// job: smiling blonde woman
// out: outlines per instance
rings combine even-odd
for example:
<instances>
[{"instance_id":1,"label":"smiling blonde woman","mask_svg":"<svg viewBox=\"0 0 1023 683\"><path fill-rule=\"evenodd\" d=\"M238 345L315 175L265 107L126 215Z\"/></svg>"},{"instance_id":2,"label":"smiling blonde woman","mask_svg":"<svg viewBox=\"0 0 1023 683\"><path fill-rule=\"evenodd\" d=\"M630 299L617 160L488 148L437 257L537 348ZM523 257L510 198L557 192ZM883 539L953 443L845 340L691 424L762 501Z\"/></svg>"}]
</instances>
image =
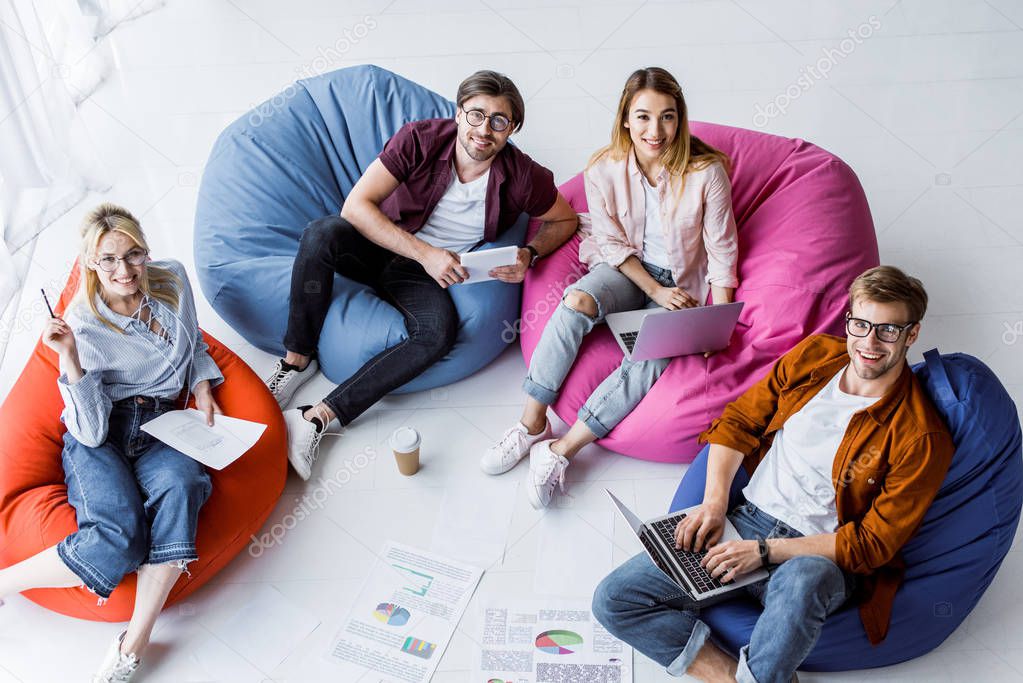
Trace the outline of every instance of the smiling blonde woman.
<instances>
[{"instance_id":1,"label":"smiling blonde woman","mask_svg":"<svg viewBox=\"0 0 1023 683\"><path fill-rule=\"evenodd\" d=\"M141 425L193 397L210 425L219 409L210 389L224 380L199 332L192 292L183 266L175 261L149 262L149 249L137 219L128 210L105 203L90 213L83 222L81 244L81 287L66 319L51 318L42 334L43 343L58 354L61 373L57 384L65 404L62 419L66 426L62 456L68 499L76 512L78 530L54 546L0 572L0 597L33 588L86 586L103 604L126 574L138 570L135 606L130 623L111 643L94 681L128 681L134 675L167 595L189 563L197 559L195 540L199 511L211 493L211 480L201 464L139 430Z\"/></svg>"}]
</instances>

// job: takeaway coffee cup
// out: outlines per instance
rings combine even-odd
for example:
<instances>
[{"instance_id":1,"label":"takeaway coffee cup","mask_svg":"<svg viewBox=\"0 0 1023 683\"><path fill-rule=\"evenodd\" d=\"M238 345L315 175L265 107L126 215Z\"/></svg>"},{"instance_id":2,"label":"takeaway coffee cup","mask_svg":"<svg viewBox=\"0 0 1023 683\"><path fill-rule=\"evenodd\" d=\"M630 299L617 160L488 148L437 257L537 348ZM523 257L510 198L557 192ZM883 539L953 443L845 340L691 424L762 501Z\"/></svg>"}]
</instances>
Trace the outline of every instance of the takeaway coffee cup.
<instances>
[{"instance_id":1,"label":"takeaway coffee cup","mask_svg":"<svg viewBox=\"0 0 1023 683\"><path fill-rule=\"evenodd\" d=\"M419 451L421 442L421 438L417 430L411 427L400 427L391 435L391 445L399 472L403 475L408 476L414 475L418 471L420 463Z\"/></svg>"}]
</instances>

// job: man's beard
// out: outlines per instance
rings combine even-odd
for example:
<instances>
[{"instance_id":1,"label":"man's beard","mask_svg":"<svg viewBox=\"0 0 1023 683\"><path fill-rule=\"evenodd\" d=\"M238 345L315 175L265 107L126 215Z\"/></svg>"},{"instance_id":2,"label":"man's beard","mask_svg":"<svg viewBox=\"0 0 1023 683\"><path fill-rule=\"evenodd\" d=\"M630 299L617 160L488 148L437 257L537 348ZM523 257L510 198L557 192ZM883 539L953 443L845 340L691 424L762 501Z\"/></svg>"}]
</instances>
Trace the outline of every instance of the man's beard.
<instances>
[{"instance_id":1,"label":"man's beard","mask_svg":"<svg viewBox=\"0 0 1023 683\"><path fill-rule=\"evenodd\" d=\"M461 141L463 148L470 157L476 161L485 161L495 155L498 151L496 141L491 138L484 138L492 144L485 150L477 149L472 143L470 139L470 134L467 134Z\"/></svg>"}]
</instances>

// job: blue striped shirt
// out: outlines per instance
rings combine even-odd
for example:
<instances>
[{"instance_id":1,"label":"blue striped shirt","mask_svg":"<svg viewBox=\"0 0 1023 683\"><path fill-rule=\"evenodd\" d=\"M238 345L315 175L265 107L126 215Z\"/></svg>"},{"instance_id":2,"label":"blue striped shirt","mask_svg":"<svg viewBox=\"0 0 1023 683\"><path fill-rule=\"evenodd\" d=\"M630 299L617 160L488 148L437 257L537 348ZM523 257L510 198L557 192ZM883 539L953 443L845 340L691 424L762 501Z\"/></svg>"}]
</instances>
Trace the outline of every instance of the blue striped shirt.
<instances>
[{"instance_id":1,"label":"blue striped shirt","mask_svg":"<svg viewBox=\"0 0 1023 683\"><path fill-rule=\"evenodd\" d=\"M178 260L153 261L150 266L161 267L174 273L182 283L177 311L150 296L147 300L151 314L164 330L163 336L154 332L137 317L125 316L113 311L97 296L96 305L99 312L123 332L115 331L98 319L86 303L80 301L71 307L64 319L73 330L84 376L76 383L69 383L65 369L61 368L58 386L65 404L62 419L73 437L85 446L96 447L106 441L109 416L113 402L138 395L177 399L188 382L190 392L200 381L209 380L214 387L223 381L223 376L209 353L198 326L193 294L183 265Z\"/></svg>"}]
</instances>

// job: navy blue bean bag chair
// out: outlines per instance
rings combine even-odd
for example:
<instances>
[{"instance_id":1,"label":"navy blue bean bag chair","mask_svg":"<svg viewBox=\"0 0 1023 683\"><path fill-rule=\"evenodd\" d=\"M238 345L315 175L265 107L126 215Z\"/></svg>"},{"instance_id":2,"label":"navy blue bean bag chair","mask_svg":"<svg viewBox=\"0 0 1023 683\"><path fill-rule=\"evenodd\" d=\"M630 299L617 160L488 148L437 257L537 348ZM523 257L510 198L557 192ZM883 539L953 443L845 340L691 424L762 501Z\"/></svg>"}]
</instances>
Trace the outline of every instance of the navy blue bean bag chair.
<instances>
[{"instance_id":1,"label":"navy blue bean bag chair","mask_svg":"<svg viewBox=\"0 0 1023 683\"><path fill-rule=\"evenodd\" d=\"M375 66L357 66L301 80L229 125L216 140L202 178L196 213L194 251L201 290L221 317L257 348L281 356L288 315L292 267L302 232L310 221L339 212L346 195L393 134L408 121L454 116L453 103L421 86ZM457 341L447 356L399 390L399 394L442 386L472 374L492 361L514 339L513 326L519 315L520 287L495 281L450 288L461 321ZM334 285L334 297L317 348L323 373L335 383L343 382L376 353L408 337L401 314L366 286L338 276ZM525 218L491 244L480 248L524 243Z\"/></svg>"},{"instance_id":2,"label":"navy blue bean bag chair","mask_svg":"<svg viewBox=\"0 0 1023 683\"><path fill-rule=\"evenodd\" d=\"M941 644L969 614L991 582L1013 540L1023 504L1023 461L1020 423L1014 403L990 369L974 357L963 354L941 356L934 350L925 353L925 361L912 367L951 430L956 450L947 476L920 528L902 550L907 564L905 579L896 596L889 633L879 646L870 646L856 607L849 604L826 620L820 639L800 669L811 671L838 671L888 666L923 655ZM700 614L722 648L735 653L748 642L761 608L753 599L739 599L708 608ZM670 507L674 511L701 503L703 497L709 448L704 448L686 472ZM741 502L741 490L749 479L741 467L731 488L733 505Z\"/></svg>"}]
</instances>

